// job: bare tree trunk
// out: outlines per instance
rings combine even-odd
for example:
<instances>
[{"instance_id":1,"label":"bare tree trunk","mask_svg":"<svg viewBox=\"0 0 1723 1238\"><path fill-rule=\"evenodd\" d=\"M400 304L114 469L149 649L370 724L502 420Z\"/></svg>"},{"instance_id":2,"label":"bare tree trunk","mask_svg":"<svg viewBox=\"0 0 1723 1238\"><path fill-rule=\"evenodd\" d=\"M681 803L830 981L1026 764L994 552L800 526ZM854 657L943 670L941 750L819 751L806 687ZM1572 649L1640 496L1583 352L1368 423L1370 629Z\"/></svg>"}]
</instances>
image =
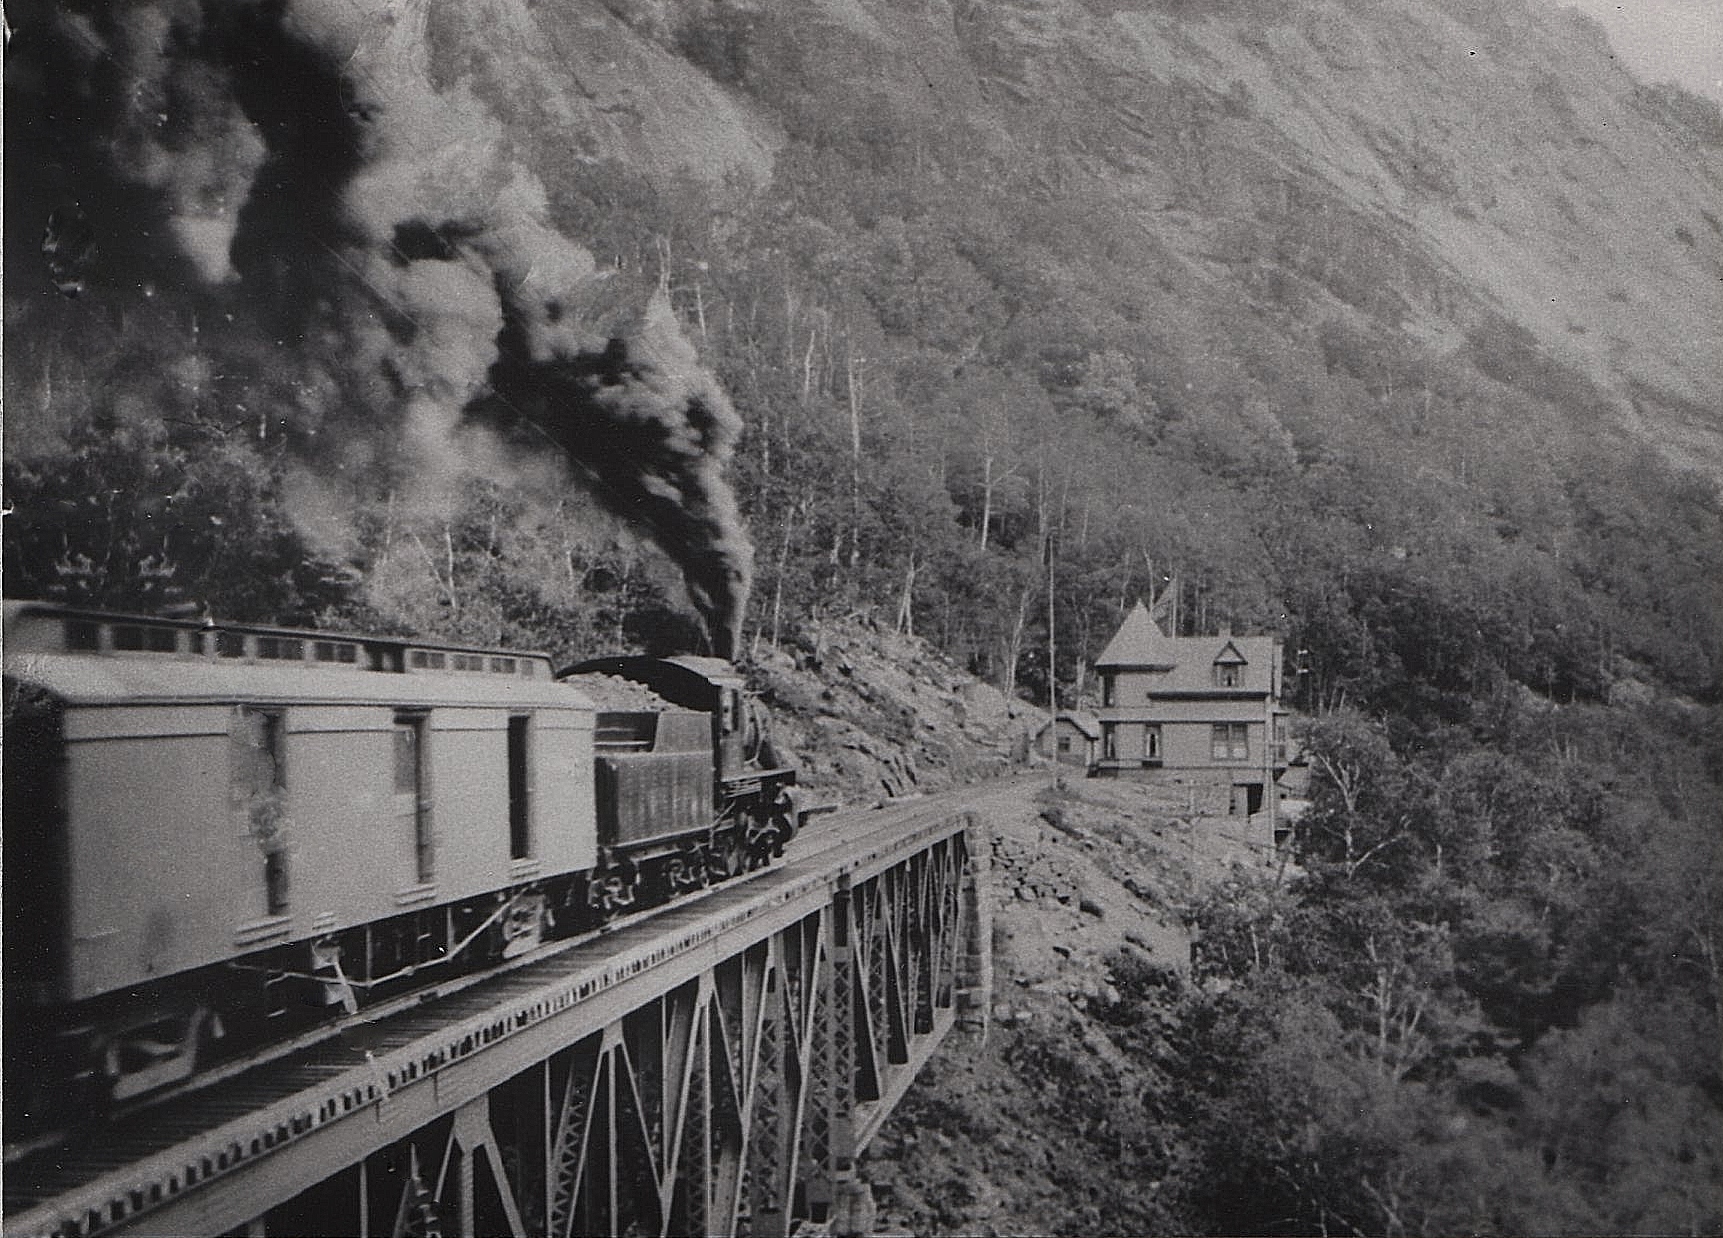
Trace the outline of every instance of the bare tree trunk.
<instances>
[{"instance_id":1,"label":"bare tree trunk","mask_svg":"<svg viewBox=\"0 0 1723 1238\"><path fill-rule=\"evenodd\" d=\"M774 650L779 648L781 633L783 587L796 512L792 509L786 510L774 583L771 626L772 630L771 643Z\"/></svg>"},{"instance_id":2,"label":"bare tree trunk","mask_svg":"<svg viewBox=\"0 0 1723 1238\"><path fill-rule=\"evenodd\" d=\"M857 358L853 349L853 341L848 341L846 364L851 445L851 531L848 567L853 571L859 563L860 554L859 545L861 515L861 467L862 445L861 420L861 366L864 359Z\"/></svg>"},{"instance_id":3,"label":"bare tree trunk","mask_svg":"<svg viewBox=\"0 0 1723 1238\"><path fill-rule=\"evenodd\" d=\"M988 542L994 484L992 472L993 456L989 454L984 457L983 504L980 533L980 548L985 551Z\"/></svg>"},{"instance_id":4,"label":"bare tree trunk","mask_svg":"<svg viewBox=\"0 0 1723 1238\"><path fill-rule=\"evenodd\" d=\"M1023 637L1030 598L1035 586L1032 577L1024 586L1018 596L1016 610L1010 635L1006 643L1006 664L1002 689L1009 698L1015 695L1017 663L1022 651Z\"/></svg>"},{"instance_id":5,"label":"bare tree trunk","mask_svg":"<svg viewBox=\"0 0 1723 1238\"><path fill-rule=\"evenodd\" d=\"M918 568L915 550L912 548L904 578L904 582L894 628L901 634L914 635L913 620L913 591Z\"/></svg>"}]
</instances>

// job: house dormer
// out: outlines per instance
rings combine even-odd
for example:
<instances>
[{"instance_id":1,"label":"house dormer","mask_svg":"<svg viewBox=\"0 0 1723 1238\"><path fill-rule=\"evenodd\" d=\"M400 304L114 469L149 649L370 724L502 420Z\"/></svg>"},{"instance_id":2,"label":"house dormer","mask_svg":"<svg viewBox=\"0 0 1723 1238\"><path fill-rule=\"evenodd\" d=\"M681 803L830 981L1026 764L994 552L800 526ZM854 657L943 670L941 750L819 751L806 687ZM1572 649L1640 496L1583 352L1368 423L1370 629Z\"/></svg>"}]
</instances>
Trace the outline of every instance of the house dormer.
<instances>
[{"instance_id":1,"label":"house dormer","mask_svg":"<svg viewBox=\"0 0 1723 1238\"><path fill-rule=\"evenodd\" d=\"M1245 682L1245 669L1249 662L1229 639L1213 660L1211 672L1213 684L1217 687L1225 689L1234 689L1243 687Z\"/></svg>"}]
</instances>

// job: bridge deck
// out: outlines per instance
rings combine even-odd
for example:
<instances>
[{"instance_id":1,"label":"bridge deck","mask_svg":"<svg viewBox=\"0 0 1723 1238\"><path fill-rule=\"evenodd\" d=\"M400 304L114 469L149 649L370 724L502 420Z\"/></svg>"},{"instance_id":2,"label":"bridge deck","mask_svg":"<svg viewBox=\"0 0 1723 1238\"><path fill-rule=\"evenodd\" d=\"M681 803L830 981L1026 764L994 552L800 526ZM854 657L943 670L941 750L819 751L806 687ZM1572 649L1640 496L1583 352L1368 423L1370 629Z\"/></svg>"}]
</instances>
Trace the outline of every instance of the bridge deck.
<instances>
[{"instance_id":1,"label":"bridge deck","mask_svg":"<svg viewBox=\"0 0 1723 1238\"><path fill-rule=\"evenodd\" d=\"M257 1213L256 1201L285 1199L356 1163L398 1131L412 1129L481 1096L504 1081L827 904L841 887L865 880L966 827L953 806L927 801L881 811L842 813L809 830L781 865L721 886L566 949L552 957L379 1021L350 1026L333 1038L18 1160L5 1173L8 1234L89 1237L112 1232L217 1232L246 1222Z\"/></svg>"}]
</instances>

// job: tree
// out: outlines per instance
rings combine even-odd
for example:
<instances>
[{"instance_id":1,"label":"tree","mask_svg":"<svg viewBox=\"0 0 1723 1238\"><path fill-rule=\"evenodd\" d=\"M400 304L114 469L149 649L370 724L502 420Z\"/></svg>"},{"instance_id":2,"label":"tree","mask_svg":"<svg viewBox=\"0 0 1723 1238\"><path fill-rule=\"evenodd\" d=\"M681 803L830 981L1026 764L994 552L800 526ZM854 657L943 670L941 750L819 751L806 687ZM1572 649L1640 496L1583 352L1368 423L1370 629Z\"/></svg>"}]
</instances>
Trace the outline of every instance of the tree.
<instances>
[{"instance_id":1,"label":"tree","mask_svg":"<svg viewBox=\"0 0 1723 1238\"><path fill-rule=\"evenodd\" d=\"M1350 710L1306 720L1300 731L1299 740L1315 774L1312 809L1300 818L1295 838L1301 861L1334 867L1348 881L1368 871L1372 877L1389 869L1409 848L1417 794L1411 775L1391 749L1384 726Z\"/></svg>"},{"instance_id":2,"label":"tree","mask_svg":"<svg viewBox=\"0 0 1723 1238\"><path fill-rule=\"evenodd\" d=\"M7 462L7 488L14 511L6 523L5 552L9 592L87 606L146 613L185 606L230 619L275 622L309 622L319 610L346 600L355 584L351 570L315 552L288 514L275 467L243 442L221 434L189 434L179 443L162 426L88 421L68 434L68 451Z\"/></svg>"}]
</instances>

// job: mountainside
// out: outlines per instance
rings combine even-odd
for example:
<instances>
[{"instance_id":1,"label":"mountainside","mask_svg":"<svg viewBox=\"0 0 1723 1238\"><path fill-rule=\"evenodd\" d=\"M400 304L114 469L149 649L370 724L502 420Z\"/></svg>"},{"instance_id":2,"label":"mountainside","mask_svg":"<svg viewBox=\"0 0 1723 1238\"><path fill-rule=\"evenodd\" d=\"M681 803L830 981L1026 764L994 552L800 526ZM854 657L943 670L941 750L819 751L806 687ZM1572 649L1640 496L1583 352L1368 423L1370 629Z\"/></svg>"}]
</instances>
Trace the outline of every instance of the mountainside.
<instances>
[{"instance_id":1,"label":"mountainside","mask_svg":"<svg viewBox=\"0 0 1723 1238\"><path fill-rule=\"evenodd\" d=\"M566 133L568 145L530 152L547 169L568 156L623 159L659 178L683 168L715 184L735 173L760 186L785 135L829 124L867 146L968 145L967 158L1016 165L1011 182L1045 204L1106 188L1087 208L1119 211L1116 262L1200 299L1197 313L1244 315L1302 338L1323 318L1365 333L1383 382L1470 371L1548 401L1550 429L1626 425L1678 458L1723 467L1723 220L1723 118L1709 101L1635 83L1617 66L1599 29L1573 11L1520 3L1104 4L899 5L834 2L792 15L727 3L524 6L501 0L438 15L430 32L439 69L532 130ZM933 155L921 171L934 181L951 174ZM1085 288L1126 311L1116 290Z\"/></svg>"}]
</instances>

